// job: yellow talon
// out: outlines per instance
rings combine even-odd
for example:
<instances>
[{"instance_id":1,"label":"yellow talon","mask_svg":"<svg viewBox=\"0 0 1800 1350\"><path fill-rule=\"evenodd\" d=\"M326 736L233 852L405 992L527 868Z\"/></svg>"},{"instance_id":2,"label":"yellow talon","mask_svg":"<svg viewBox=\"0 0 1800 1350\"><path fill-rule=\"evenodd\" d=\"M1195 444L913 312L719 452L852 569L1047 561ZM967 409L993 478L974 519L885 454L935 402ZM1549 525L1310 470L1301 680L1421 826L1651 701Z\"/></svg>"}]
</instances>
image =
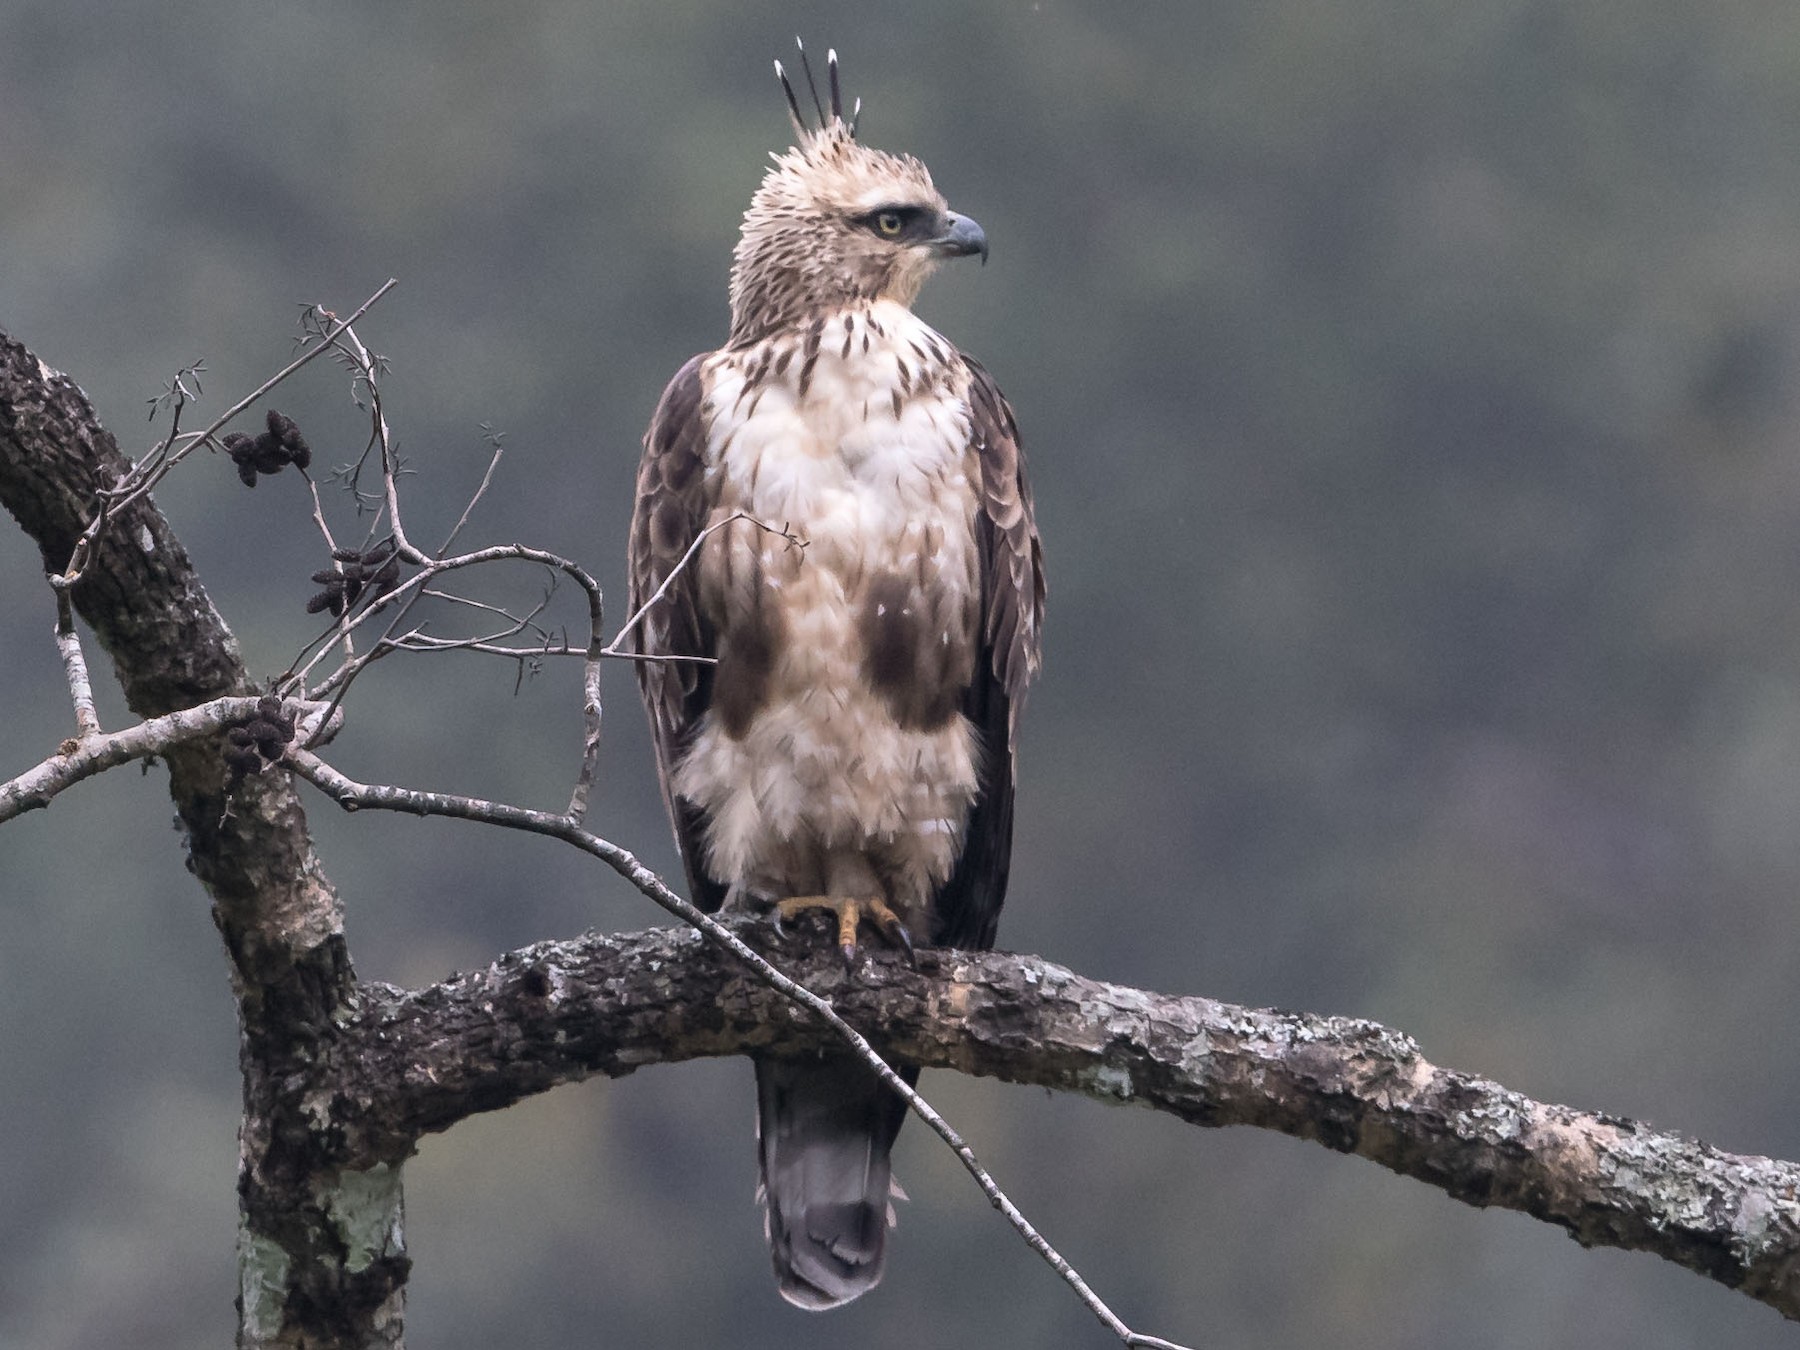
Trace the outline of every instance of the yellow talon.
<instances>
[{"instance_id":1,"label":"yellow talon","mask_svg":"<svg viewBox=\"0 0 1800 1350\"><path fill-rule=\"evenodd\" d=\"M806 910L823 908L837 916L839 949L847 966L853 964L857 950L858 925L865 919L875 925L883 935L906 952L910 964L916 964L911 937L899 917L884 900L878 897L849 898L820 895L786 897L776 903L776 926L779 931L783 922Z\"/></svg>"}]
</instances>

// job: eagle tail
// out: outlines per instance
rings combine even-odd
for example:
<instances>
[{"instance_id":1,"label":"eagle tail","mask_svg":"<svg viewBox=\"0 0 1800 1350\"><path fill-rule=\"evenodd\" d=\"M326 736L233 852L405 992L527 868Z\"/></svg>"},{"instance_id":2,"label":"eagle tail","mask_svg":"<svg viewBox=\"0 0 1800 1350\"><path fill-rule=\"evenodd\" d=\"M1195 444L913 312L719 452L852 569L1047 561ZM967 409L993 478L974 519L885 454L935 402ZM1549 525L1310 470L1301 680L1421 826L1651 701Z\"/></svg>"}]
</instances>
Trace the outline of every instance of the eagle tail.
<instances>
[{"instance_id":1,"label":"eagle tail","mask_svg":"<svg viewBox=\"0 0 1800 1350\"><path fill-rule=\"evenodd\" d=\"M836 1056L807 1061L757 1060L759 1160L766 1229L781 1296L797 1307L818 1312L843 1305L872 1289L882 1277L890 1209L890 1150L905 1113L905 1103L859 1060Z\"/></svg>"}]
</instances>

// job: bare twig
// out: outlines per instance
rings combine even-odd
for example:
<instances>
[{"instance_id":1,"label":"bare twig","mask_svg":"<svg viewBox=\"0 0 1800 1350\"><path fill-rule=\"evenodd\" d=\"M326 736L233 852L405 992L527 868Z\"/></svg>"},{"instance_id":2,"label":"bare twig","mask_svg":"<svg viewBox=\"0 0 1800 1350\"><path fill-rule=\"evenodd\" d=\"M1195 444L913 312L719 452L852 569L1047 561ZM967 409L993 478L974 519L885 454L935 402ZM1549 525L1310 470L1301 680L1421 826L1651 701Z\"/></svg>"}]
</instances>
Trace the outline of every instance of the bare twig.
<instances>
[{"instance_id":1,"label":"bare twig","mask_svg":"<svg viewBox=\"0 0 1800 1350\"><path fill-rule=\"evenodd\" d=\"M401 585L368 603L360 616L352 618L352 607L347 604L340 618L340 635L346 659L328 681L334 710L341 704L355 678L371 662L393 648L390 643L423 592L424 573L410 585ZM341 324L326 337L326 342L353 371L353 390L360 385L369 392L368 410L371 418L370 445L380 447L385 508L395 553L406 562L419 563L427 561L407 540L399 508L396 464L392 452L390 431L381 400L379 380L383 362L366 348L350 323ZM358 659L352 654L351 635L355 628L370 616L392 606L394 610L386 629L368 655ZM303 691L305 676L330 649L328 645L306 664L294 682ZM349 480L355 490L355 474Z\"/></svg>"},{"instance_id":2,"label":"bare twig","mask_svg":"<svg viewBox=\"0 0 1800 1350\"><path fill-rule=\"evenodd\" d=\"M386 644L393 649L408 651L459 650L508 658L585 657L589 654L565 635L561 637L546 636L542 646L509 646L487 637L457 638L439 638L418 628L398 635ZM717 665L716 657L646 654L628 652L602 652L608 659L669 664Z\"/></svg>"},{"instance_id":3,"label":"bare twig","mask_svg":"<svg viewBox=\"0 0 1800 1350\"><path fill-rule=\"evenodd\" d=\"M317 484L304 469L297 469L306 480L312 504L312 518L325 543L328 555L334 559L334 566L341 572L341 565L335 562L339 547L325 519ZM323 639L326 644L322 651L329 651L334 644L340 646L345 660L353 660L355 656L354 642L350 622L350 608L346 606L344 612L337 616L337 622L332 632Z\"/></svg>"},{"instance_id":4,"label":"bare twig","mask_svg":"<svg viewBox=\"0 0 1800 1350\"><path fill-rule=\"evenodd\" d=\"M380 392L381 364L347 323L332 334L331 343L368 394L371 445L380 451L384 510L398 556L421 570L353 618L347 608L340 628L347 652L351 632L378 612L394 610L385 631L366 656L349 658L321 684L318 693L329 693L334 709L342 702L357 675L378 657L406 646L395 637L432 579L446 572L511 557L533 562L568 576L581 587L588 601L590 628L583 675L584 738L582 759L568 808L569 818L579 821L584 817L598 760L603 710L599 665L603 653L604 601L598 582L574 561L521 545L500 546L454 557L443 556L490 484L502 452L498 437L491 438L495 450L479 486L436 557L428 556L410 542L402 514L398 486L398 469ZM330 648L323 648L304 665L283 678L282 688L304 691L307 677ZM441 595L446 599L477 606L462 597Z\"/></svg>"},{"instance_id":5,"label":"bare twig","mask_svg":"<svg viewBox=\"0 0 1800 1350\"><path fill-rule=\"evenodd\" d=\"M504 451L502 433L497 433L484 424L483 429L494 451L478 486L453 527L437 551L437 557L443 557L463 529L477 505L488 489Z\"/></svg>"},{"instance_id":6,"label":"bare twig","mask_svg":"<svg viewBox=\"0 0 1800 1350\"><path fill-rule=\"evenodd\" d=\"M595 634L587 658L595 666L603 652L592 650L598 644L603 612L602 594L598 581L575 561L521 544L496 545L440 560L414 553L421 560L421 570L402 580L395 590L375 600L348 623L352 631L395 605L401 608L372 650L339 667L308 692L315 695L331 695L340 702L352 679L383 652L394 649L399 621L427 583L444 573L504 560L524 561L548 568L572 578L588 598L590 620ZM296 670L291 668L279 683L284 692L307 690L306 679L326 653L322 650ZM584 680L584 686L591 683L597 696L598 673Z\"/></svg>"},{"instance_id":7,"label":"bare twig","mask_svg":"<svg viewBox=\"0 0 1800 1350\"><path fill-rule=\"evenodd\" d=\"M505 609L449 593L427 589L424 595L498 614L510 621L506 626L483 635L449 638L428 634L423 624L380 641L371 655L371 661L393 651L425 653L463 651L504 656L520 663L519 679L515 684L515 693L522 682L525 662L538 663L544 655L586 655L570 645L566 635L559 642L534 621L548 603L548 595L527 615L515 616ZM537 635L539 642L531 647L509 645L504 641L528 630Z\"/></svg>"},{"instance_id":8,"label":"bare twig","mask_svg":"<svg viewBox=\"0 0 1800 1350\"><path fill-rule=\"evenodd\" d=\"M204 360L179 369L163 393L149 400L151 408L150 419L154 420L156 413L166 406L171 410L170 427L162 440L142 459L133 466L130 474L144 474L154 471L182 434L180 428L182 416L188 403L198 398L203 391L198 380L198 375L205 372ZM193 391L187 389L189 379L193 382ZM119 489L113 489L108 495L114 495Z\"/></svg>"},{"instance_id":9,"label":"bare twig","mask_svg":"<svg viewBox=\"0 0 1800 1350\"><path fill-rule=\"evenodd\" d=\"M192 435L178 452L156 455L153 462L134 467L103 496L96 513L76 543L62 576L71 584L79 580L91 556L93 545L112 517L153 489L174 467L246 409L325 351L331 350L335 336L365 314L398 283L390 278L346 319L334 321L336 326L317 344L306 349L290 363L220 415L203 430Z\"/></svg>"},{"instance_id":10,"label":"bare twig","mask_svg":"<svg viewBox=\"0 0 1800 1350\"><path fill-rule=\"evenodd\" d=\"M584 656L585 652L573 646L565 639L557 641L546 638L543 645L530 647L514 646L486 638L441 638L424 632L421 627L395 636L388 645L395 650L413 652L463 651L515 659L554 656Z\"/></svg>"},{"instance_id":11,"label":"bare twig","mask_svg":"<svg viewBox=\"0 0 1800 1350\"><path fill-rule=\"evenodd\" d=\"M961 1135L916 1090L888 1065L861 1034L833 1010L830 1003L791 979L743 942L733 931L677 894L627 850L584 829L576 819L471 797L354 782L308 751L291 750L286 760L296 772L348 810L379 809L475 821L559 839L605 862L653 902L734 954L763 982L819 1017L949 1146L989 1200L1015 1230L1074 1291L1083 1303L1125 1346L1162 1350L1184 1350L1183 1346L1134 1332L1092 1289L1074 1267L1035 1228L988 1173Z\"/></svg>"},{"instance_id":12,"label":"bare twig","mask_svg":"<svg viewBox=\"0 0 1800 1350\"><path fill-rule=\"evenodd\" d=\"M570 577L581 587L588 601L590 632L584 662L583 685L584 733L582 759L566 815L577 823L584 818L598 761L603 714L600 662L605 654L603 596L597 580L572 560L522 545L501 545L453 557L425 555L409 542L401 512L396 469L390 433L381 404L378 363L351 328L345 327L336 344L369 392L372 444L379 448L382 468L384 508L398 555L421 570L352 619L347 610L342 628L347 645L349 633L382 609L396 608L386 631L367 655L347 660L322 683L318 692L330 694L334 707L341 703L359 672L386 652L405 647L394 638L416 601L427 593L427 582L446 572L509 558L533 562ZM481 484L445 543L447 548L488 486L501 454L498 442ZM283 681L283 687L304 690L307 676L329 649L324 649ZM443 598L474 605L478 602L441 594Z\"/></svg>"},{"instance_id":13,"label":"bare twig","mask_svg":"<svg viewBox=\"0 0 1800 1350\"><path fill-rule=\"evenodd\" d=\"M339 546L324 516L323 507L317 484L305 470L298 470L306 479L309 488L312 505L311 517L325 543L328 554L336 554Z\"/></svg>"},{"instance_id":14,"label":"bare twig","mask_svg":"<svg viewBox=\"0 0 1800 1350\"><path fill-rule=\"evenodd\" d=\"M380 386L380 377L384 363L370 352L350 325L344 324L333 338L333 346L344 355L354 372L354 380L368 391L371 426L371 444L379 449L383 480L383 497L389 528L393 534L396 548L402 559L421 566L428 560L408 539L400 512L397 482L400 467L393 452L391 431L385 415Z\"/></svg>"},{"instance_id":15,"label":"bare twig","mask_svg":"<svg viewBox=\"0 0 1800 1350\"><path fill-rule=\"evenodd\" d=\"M217 733L254 716L259 708L257 697L221 697L111 733L94 732L78 741L66 742L58 752L16 777L0 783L0 824L31 810L47 807L56 796L78 783L129 761L163 753L178 745ZM329 733L323 722L324 704L288 704L298 709L302 727Z\"/></svg>"},{"instance_id":16,"label":"bare twig","mask_svg":"<svg viewBox=\"0 0 1800 1350\"><path fill-rule=\"evenodd\" d=\"M522 617L516 616L506 607L445 591L427 588L422 593L424 597L441 600L449 604L492 614L508 620L509 626L504 633L510 634L536 627L534 620L547 608L555 590L553 584L533 607L529 614ZM489 634L490 641L505 634Z\"/></svg>"},{"instance_id":17,"label":"bare twig","mask_svg":"<svg viewBox=\"0 0 1800 1350\"><path fill-rule=\"evenodd\" d=\"M517 544L450 557L444 556L490 485L503 452L500 436L488 433L493 452L481 482L435 556L426 555L410 542L403 516L398 485L399 468L381 396L382 361L368 350L352 326L344 323L328 336L329 345L353 374L357 390L366 391L370 425L369 450L378 450L382 476L381 503L397 554L420 572L354 615L347 608L337 629L346 659L315 690L340 704L360 671L389 652L421 647L487 649L506 634L488 634L469 641L428 639L416 630L403 637L400 632L417 600L427 595L480 608L496 608L427 587L431 580L445 572L510 557L536 562L573 578L588 600L590 629L583 669L583 751L566 816L577 823L584 819L597 767L603 721L600 663L604 658L663 659L659 655L624 651L619 648L646 611L696 555L700 545L713 531L741 519L785 538L793 547L804 548L807 542L785 527L778 528L741 512L704 530L663 584L611 642L605 643L603 596L596 581L572 561ZM357 658L351 650L351 634L375 613L392 610L386 629L367 654ZM285 691L305 693L310 675L331 649L329 643L285 675L279 685ZM683 656L668 659L711 664L711 658ZM512 631L526 628L541 608Z\"/></svg>"},{"instance_id":18,"label":"bare twig","mask_svg":"<svg viewBox=\"0 0 1800 1350\"><path fill-rule=\"evenodd\" d=\"M607 659L636 663L685 664L707 666L716 666L718 662L716 657L658 653L643 653L606 649L600 654Z\"/></svg>"},{"instance_id":19,"label":"bare twig","mask_svg":"<svg viewBox=\"0 0 1800 1350\"><path fill-rule=\"evenodd\" d=\"M805 549L809 543L785 525L777 527L744 511L738 511L703 528L655 591L638 607L603 651L603 655L611 657L636 656L641 654L621 651L620 645L655 604L662 599L681 572L690 565L704 543L712 534L741 520L749 522L757 528L783 537L791 547ZM656 652L642 655L652 659L666 659Z\"/></svg>"},{"instance_id":20,"label":"bare twig","mask_svg":"<svg viewBox=\"0 0 1800 1350\"><path fill-rule=\"evenodd\" d=\"M598 586L583 586L589 603L589 641L583 665L583 747L581 763L565 815L573 825L580 826L585 820L592 784L597 771L603 716L600 664L604 651L602 644L604 625L603 598Z\"/></svg>"},{"instance_id":21,"label":"bare twig","mask_svg":"<svg viewBox=\"0 0 1800 1350\"><path fill-rule=\"evenodd\" d=\"M55 639L63 664L73 703L78 739L84 740L101 733L93 691L78 632L75 625L69 594L69 584L62 577L53 575L48 578L56 597L57 619L55 629Z\"/></svg>"}]
</instances>

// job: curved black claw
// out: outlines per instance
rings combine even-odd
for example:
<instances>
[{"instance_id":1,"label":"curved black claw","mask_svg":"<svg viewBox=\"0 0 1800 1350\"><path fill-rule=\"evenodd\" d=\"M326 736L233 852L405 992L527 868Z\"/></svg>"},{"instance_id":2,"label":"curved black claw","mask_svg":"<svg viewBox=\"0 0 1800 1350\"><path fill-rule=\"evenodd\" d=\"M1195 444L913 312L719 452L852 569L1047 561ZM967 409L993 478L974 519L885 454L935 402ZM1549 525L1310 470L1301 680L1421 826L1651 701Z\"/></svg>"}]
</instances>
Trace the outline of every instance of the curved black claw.
<instances>
[{"instance_id":1,"label":"curved black claw","mask_svg":"<svg viewBox=\"0 0 1800 1350\"><path fill-rule=\"evenodd\" d=\"M913 942L909 933L902 922L890 910L878 918L880 930L886 939L903 950L910 968L916 971L919 967Z\"/></svg>"},{"instance_id":2,"label":"curved black claw","mask_svg":"<svg viewBox=\"0 0 1800 1350\"><path fill-rule=\"evenodd\" d=\"M857 930L860 923L867 921L880 932L887 942L903 949L910 968L918 969L917 956L912 939L903 922L881 897L849 898L818 895L806 895L782 898L773 905L772 926L777 938L785 938L788 932L782 920L807 909L823 909L835 914L837 921L838 950L847 972L853 970L858 952Z\"/></svg>"}]
</instances>

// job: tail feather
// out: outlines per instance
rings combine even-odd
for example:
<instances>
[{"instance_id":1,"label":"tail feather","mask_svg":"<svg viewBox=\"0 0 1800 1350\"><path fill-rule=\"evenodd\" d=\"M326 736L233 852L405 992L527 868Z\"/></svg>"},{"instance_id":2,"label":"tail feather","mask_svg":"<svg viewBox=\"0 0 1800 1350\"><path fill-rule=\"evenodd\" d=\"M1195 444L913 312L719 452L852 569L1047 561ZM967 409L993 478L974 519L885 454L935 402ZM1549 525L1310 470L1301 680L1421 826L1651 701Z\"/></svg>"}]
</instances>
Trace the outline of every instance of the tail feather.
<instances>
[{"instance_id":1,"label":"tail feather","mask_svg":"<svg viewBox=\"0 0 1800 1350\"><path fill-rule=\"evenodd\" d=\"M877 1285L883 1273L886 1229L890 1226L890 1151L904 1114L904 1104L865 1064L845 1056L803 1061L757 1060L759 1155L766 1230L781 1295L800 1308L823 1311L847 1303Z\"/></svg>"}]
</instances>

